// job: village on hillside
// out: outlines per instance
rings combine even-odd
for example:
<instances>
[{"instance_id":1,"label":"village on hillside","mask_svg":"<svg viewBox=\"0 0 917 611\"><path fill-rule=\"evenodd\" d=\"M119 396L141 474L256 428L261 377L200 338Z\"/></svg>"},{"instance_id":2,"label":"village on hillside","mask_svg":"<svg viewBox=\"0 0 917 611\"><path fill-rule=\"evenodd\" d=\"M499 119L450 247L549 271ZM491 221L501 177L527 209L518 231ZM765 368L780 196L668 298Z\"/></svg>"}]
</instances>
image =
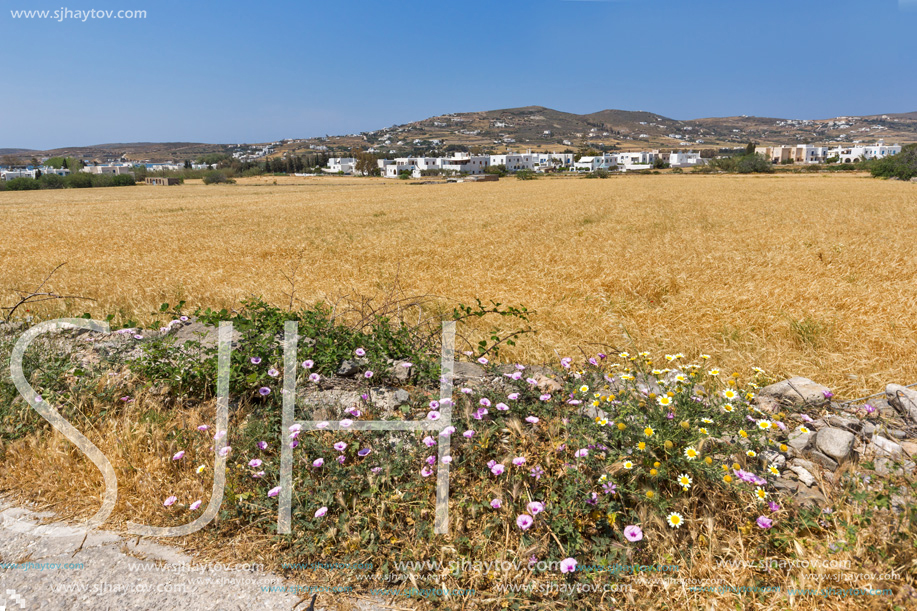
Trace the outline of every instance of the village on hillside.
<instances>
[{"instance_id":1,"label":"village on hillside","mask_svg":"<svg viewBox=\"0 0 917 611\"><path fill-rule=\"evenodd\" d=\"M321 171L327 174L354 175L379 175L390 178L433 176L472 176L486 174L491 167L507 173L526 171L540 173L564 171L586 173L600 171L636 171L662 167L687 168L705 164L708 160L700 152L688 151L662 152L658 150L608 153L585 155L568 152L533 152L529 150L525 152L480 155L464 152L455 152L449 156L414 156L375 160L377 171L356 157L330 157ZM901 145L888 145L880 141L873 145L856 145L829 147L804 144L781 146L756 146L754 152L774 164L804 164L851 163L883 158L901 153ZM115 175L134 174L136 168L143 168L146 174L212 169L213 164L184 162L142 163L114 160L102 163L90 163L76 171L99 175ZM46 159L38 163L0 165L0 180L9 181L18 178L38 178L45 175L69 176L71 168L45 165ZM259 157L270 155L272 147L263 147Z\"/></svg>"}]
</instances>

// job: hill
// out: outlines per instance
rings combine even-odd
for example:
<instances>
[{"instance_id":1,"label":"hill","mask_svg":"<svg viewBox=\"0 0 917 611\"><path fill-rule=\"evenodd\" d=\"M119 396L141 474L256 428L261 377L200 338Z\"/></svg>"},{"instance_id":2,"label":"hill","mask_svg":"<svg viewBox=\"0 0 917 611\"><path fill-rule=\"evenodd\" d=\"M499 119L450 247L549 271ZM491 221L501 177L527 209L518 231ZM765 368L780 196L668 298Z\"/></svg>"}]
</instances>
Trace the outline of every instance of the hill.
<instances>
[{"instance_id":1,"label":"hill","mask_svg":"<svg viewBox=\"0 0 917 611\"><path fill-rule=\"evenodd\" d=\"M736 148L751 142L774 145L802 143L823 144L870 142L882 139L889 143L917 142L917 112L822 119L794 119L749 116L717 117L680 120L650 112L608 109L586 114L575 114L538 106L444 114L408 123L357 134L284 140L273 144L273 155L313 153L317 151L346 154L354 150L371 150L388 155L422 154L468 148L486 151L524 150L575 150L585 145L600 150L610 150ZM179 142L155 143L142 142L101 144L83 147L67 147L44 151L30 151L23 149L0 149L0 154L39 156L74 156L89 160L123 159L134 161L159 161L193 159L209 153L252 152L267 144L238 145Z\"/></svg>"}]
</instances>

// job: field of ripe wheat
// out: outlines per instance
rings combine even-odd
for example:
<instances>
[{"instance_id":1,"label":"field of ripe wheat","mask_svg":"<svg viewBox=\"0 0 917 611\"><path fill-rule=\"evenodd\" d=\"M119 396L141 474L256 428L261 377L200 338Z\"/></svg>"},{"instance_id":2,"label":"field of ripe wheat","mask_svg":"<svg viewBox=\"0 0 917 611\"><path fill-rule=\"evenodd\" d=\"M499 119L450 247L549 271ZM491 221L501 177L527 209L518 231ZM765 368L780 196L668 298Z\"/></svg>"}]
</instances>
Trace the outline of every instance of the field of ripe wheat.
<instances>
[{"instance_id":1,"label":"field of ripe wheat","mask_svg":"<svg viewBox=\"0 0 917 611\"><path fill-rule=\"evenodd\" d=\"M914 184L882 181L859 175L725 176L661 175L616 177L606 180L550 179L473 184L416 185L378 179L314 178L244 179L235 185L120 188L0 193L0 306L15 301L10 288L31 289L57 264L67 262L45 288L93 298L97 301L51 301L29 315L91 314L145 320L164 301L224 308L254 294L276 303L287 303L291 270L299 260L295 297L305 302L345 295L384 295L396 285L403 295L425 295L449 306L478 298L532 308L531 326L539 331L502 356L531 362L604 349L713 354L721 366L743 372L757 365L776 375L797 374L815 378L847 395L879 391L886 382L911 383L917 378L917 189Z\"/></svg>"}]
</instances>

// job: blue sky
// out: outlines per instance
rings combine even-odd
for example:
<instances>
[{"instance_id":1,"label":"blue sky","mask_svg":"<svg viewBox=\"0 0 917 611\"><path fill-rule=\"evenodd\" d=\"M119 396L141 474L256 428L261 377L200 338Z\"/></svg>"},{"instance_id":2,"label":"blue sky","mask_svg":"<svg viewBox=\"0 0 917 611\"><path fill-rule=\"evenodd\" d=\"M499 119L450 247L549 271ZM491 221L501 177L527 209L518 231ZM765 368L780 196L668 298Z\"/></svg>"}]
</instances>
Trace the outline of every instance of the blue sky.
<instances>
[{"instance_id":1,"label":"blue sky","mask_svg":"<svg viewBox=\"0 0 917 611\"><path fill-rule=\"evenodd\" d=\"M44 148L114 142L153 141L253 142L370 130L444 113L538 105L581 114L608 108L651 111L679 119L743 114L790 118L810 118L917 111L917 0L493 0L377 2L353 0L347 2L283 1L274 2L138 0L0 0L0 64L5 68L0 93L0 147ZM147 10L146 19L13 19L12 9Z\"/></svg>"}]
</instances>

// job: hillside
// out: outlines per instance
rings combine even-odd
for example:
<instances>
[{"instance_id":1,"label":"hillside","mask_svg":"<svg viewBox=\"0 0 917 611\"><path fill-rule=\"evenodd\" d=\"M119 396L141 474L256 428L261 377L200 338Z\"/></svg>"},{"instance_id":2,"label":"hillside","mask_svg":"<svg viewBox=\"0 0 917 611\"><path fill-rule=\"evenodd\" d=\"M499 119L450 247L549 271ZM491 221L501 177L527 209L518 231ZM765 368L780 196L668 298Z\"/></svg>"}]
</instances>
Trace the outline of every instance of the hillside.
<instances>
[{"instance_id":1,"label":"hillside","mask_svg":"<svg viewBox=\"0 0 917 611\"><path fill-rule=\"evenodd\" d=\"M644 149L692 149L740 147L751 141L762 144L827 143L871 143L882 138L889 143L917 142L917 112L810 120L747 116L719 117L679 120L644 111L605 110L581 115L538 106L527 106L518 108L446 114L358 134L285 140L274 145L274 155L311 153L317 150L343 153L369 149L390 155L443 151L451 145L479 148L484 151L577 149L585 144L597 149L637 150ZM239 145L178 142L152 143L106 143L83 147L68 147L44 151L6 150L10 153L39 157L60 155L102 160L122 157L127 160L159 161L193 159L205 154L260 148L263 144Z\"/></svg>"}]
</instances>

